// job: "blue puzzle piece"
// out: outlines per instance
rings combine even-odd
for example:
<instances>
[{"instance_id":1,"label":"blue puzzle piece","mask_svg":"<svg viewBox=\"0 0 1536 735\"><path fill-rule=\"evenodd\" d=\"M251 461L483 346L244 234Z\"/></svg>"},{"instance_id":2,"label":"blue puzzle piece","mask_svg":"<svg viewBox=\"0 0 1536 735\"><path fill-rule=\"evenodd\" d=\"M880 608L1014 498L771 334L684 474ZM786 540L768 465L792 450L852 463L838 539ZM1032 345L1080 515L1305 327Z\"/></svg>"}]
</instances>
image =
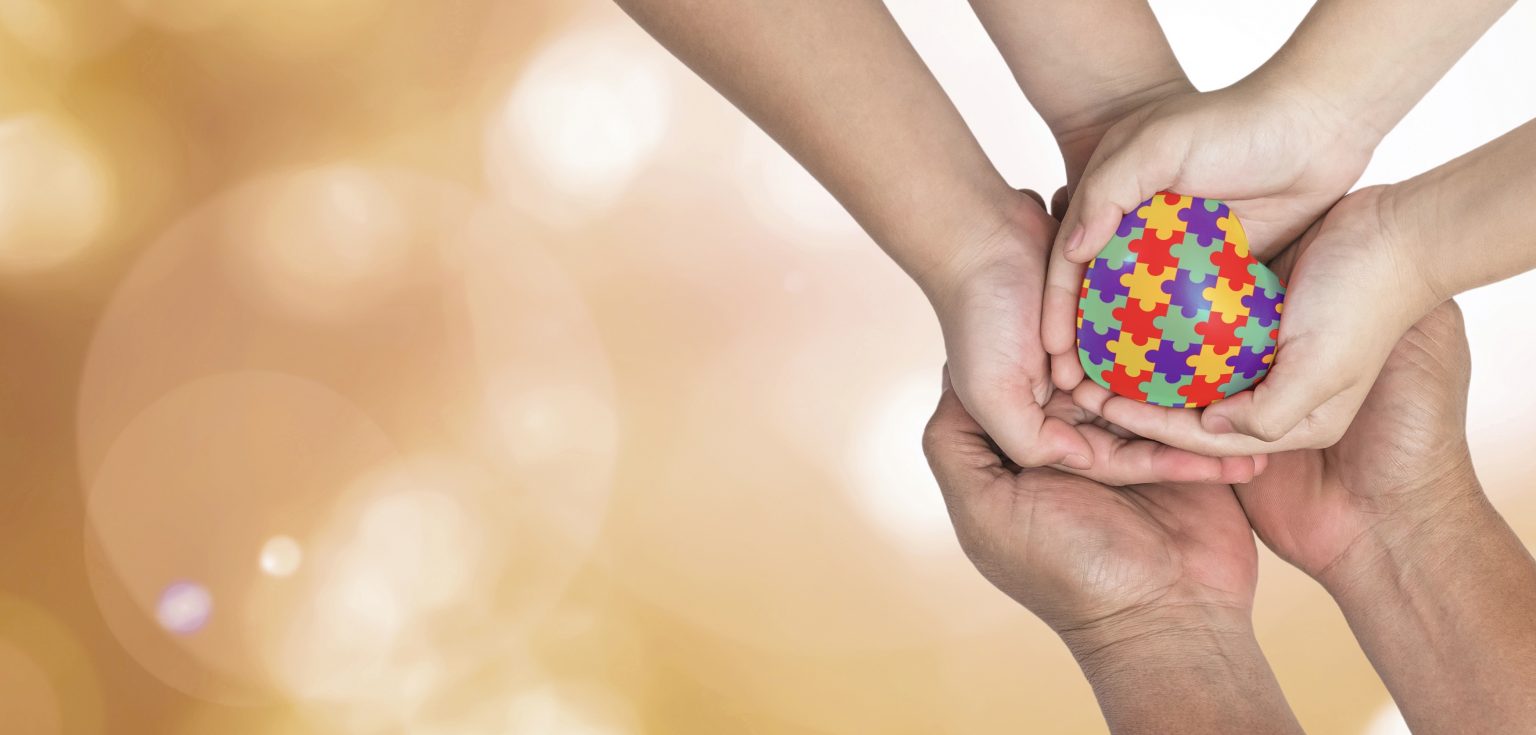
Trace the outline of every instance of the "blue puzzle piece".
<instances>
[{"instance_id":1,"label":"blue puzzle piece","mask_svg":"<svg viewBox=\"0 0 1536 735\"><path fill-rule=\"evenodd\" d=\"M1115 353L1109 345L1120 337L1120 330L1112 327L1100 326L1085 320L1078 332L1078 344L1081 351L1087 354L1090 360L1094 362L1101 362L1106 360L1112 363L1115 358Z\"/></svg>"},{"instance_id":2,"label":"blue puzzle piece","mask_svg":"<svg viewBox=\"0 0 1536 735\"><path fill-rule=\"evenodd\" d=\"M1196 198L1194 204L1178 212L1178 217L1186 223L1186 233L1200 236L1202 243L1218 243L1225 240L1226 233L1218 224L1218 220L1228 216L1230 209L1225 203L1213 200Z\"/></svg>"},{"instance_id":3,"label":"blue puzzle piece","mask_svg":"<svg viewBox=\"0 0 1536 735\"><path fill-rule=\"evenodd\" d=\"M1214 288L1217 284L1217 275L1203 274L1181 268L1175 271L1174 278L1161 284L1162 290L1171 296L1171 307L1179 307L1185 317L1191 319L1197 318L1201 310L1209 310L1212 302L1204 295L1207 289Z\"/></svg>"},{"instance_id":4,"label":"blue puzzle piece","mask_svg":"<svg viewBox=\"0 0 1536 735\"><path fill-rule=\"evenodd\" d=\"M1249 320L1259 322L1269 326L1278 321L1280 317L1279 305L1284 301L1284 290L1268 291L1256 288L1253 294L1242 297L1242 303L1249 308Z\"/></svg>"},{"instance_id":5,"label":"blue puzzle piece","mask_svg":"<svg viewBox=\"0 0 1536 735\"><path fill-rule=\"evenodd\" d=\"M1264 362L1265 357L1273 354L1275 347L1271 345L1260 349L1256 349L1244 346L1239 348L1235 354L1226 360L1227 365L1233 368L1233 372L1247 381L1255 381L1269 370L1270 365Z\"/></svg>"},{"instance_id":6,"label":"blue puzzle piece","mask_svg":"<svg viewBox=\"0 0 1536 735\"><path fill-rule=\"evenodd\" d=\"M1175 381L1179 378L1195 375L1195 367L1189 364L1189 358L1198 355L1201 351L1201 346L1197 344L1190 344L1181 349L1173 343L1168 341L1161 341L1159 346L1147 352L1147 360L1154 365L1155 372L1166 376Z\"/></svg>"},{"instance_id":7,"label":"blue puzzle piece","mask_svg":"<svg viewBox=\"0 0 1536 735\"><path fill-rule=\"evenodd\" d=\"M1144 206L1150 203L1150 199L1123 216L1117 230L1116 236L1124 238L1131 237L1136 229L1146 227L1146 219L1138 214L1140 206Z\"/></svg>"},{"instance_id":8,"label":"blue puzzle piece","mask_svg":"<svg viewBox=\"0 0 1536 735\"><path fill-rule=\"evenodd\" d=\"M1106 303L1114 300L1116 296L1128 296L1130 291L1129 287L1121 282L1121 276L1130 274L1134 272L1134 260L1127 260L1117 269L1107 260L1099 257L1089 268L1086 275L1090 290L1098 292L1098 298Z\"/></svg>"}]
</instances>

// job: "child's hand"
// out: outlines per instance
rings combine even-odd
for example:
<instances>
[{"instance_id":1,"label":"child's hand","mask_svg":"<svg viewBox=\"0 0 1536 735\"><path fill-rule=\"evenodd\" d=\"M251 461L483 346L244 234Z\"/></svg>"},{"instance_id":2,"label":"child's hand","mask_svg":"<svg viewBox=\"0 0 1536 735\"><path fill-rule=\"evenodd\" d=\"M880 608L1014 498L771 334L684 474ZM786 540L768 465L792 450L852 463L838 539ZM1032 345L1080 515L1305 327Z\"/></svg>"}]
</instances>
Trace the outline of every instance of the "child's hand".
<instances>
[{"instance_id":1,"label":"child's hand","mask_svg":"<svg viewBox=\"0 0 1536 735\"><path fill-rule=\"evenodd\" d=\"M1294 90L1247 82L1215 92L1175 94L1145 105L1111 127L1095 149L1063 219L1050 260L1043 311L1042 340L1053 359L1055 385L1072 390L1084 377L1075 355L1075 314L1084 267L1113 236L1123 215L1159 191L1172 191L1222 199L1240 216L1255 255L1263 261L1294 240L1346 192L1367 164L1376 139L1374 133L1356 130L1337 111Z\"/></svg>"},{"instance_id":2,"label":"child's hand","mask_svg":"<svg viewBox=\"0 0 1536 735\"><path fill-rule=\"evenodd\" d=\"M1279 274L1291 273L1273 366L1268 376L1251 391L1242 392L1200 411L1162 408L1112 394L1085 380L1074 393L1080 404L1129 430L1158 441L1213 456L1251 454L1331 446L1345 433L1400 336L1439 301L1421 274L1420 265L1388 225L1386 187L1372 187L1348 195L1273 265Z\"/></svg>"},{"instance_id":3,"label":"child's hand","mask_svg":"<svg viewBox=\"0 0 1536 735\"><path fill-rule=\"evenodd\" d=\"M1243 482L1263 468L1248 457L1212 458L1138 439L1073 405L1068 394L1053 389L1037 331L1046 251L1056 224L1032 192L1019 194L1009 226L965 250L965 259L946 271L936 284L932 277L925 283L943 329L949 361L948 374L960 401L1007 457L1021 467L1051 466L1106 483L1120 485L1161 481Z\"/></svg>"}]
</instances>

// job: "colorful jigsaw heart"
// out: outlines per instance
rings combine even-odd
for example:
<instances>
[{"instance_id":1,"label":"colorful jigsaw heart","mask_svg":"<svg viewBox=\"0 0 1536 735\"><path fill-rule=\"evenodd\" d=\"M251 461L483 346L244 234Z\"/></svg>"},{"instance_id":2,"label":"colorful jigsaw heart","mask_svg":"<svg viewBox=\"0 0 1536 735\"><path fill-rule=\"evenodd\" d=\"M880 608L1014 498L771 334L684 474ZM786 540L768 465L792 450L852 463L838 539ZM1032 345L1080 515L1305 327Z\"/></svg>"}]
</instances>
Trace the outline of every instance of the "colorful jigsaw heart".
<instances>
[{"instance_id":1,"label":"colorful jigsaw heart","mask_svg":"<svg viewBox=\"0 0 1536 735\"><path fill-rule=\"evenodd\" d=\"M1077 321L1079 357L1088 378L1120 395L1167 407L1202 407L1253 386L1268 372L1274 354L1285 289L1279 278L1251 255L1242 225L1224 202L1164 192L1152 197L1123 218L1115 236L1088 268L1081 289Z\"/></svg>"}]
</instances>

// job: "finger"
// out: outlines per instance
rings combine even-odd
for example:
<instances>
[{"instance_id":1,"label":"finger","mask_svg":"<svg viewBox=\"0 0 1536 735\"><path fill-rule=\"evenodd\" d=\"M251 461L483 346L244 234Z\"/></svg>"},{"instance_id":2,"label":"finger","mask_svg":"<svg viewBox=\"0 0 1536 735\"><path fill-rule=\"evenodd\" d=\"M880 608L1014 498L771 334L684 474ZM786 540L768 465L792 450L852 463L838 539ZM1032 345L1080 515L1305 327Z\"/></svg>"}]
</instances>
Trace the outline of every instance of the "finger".
<instances>
[{"instance_id":1,"label":"finger","mask_svg":"<svg viewBox=\"0 0 1536 735\"><path fill-rule=\"evenodd\" d=\"M1102 483L1119 486L1158 482L1227 482L1223 459L1208 457L1143 439L1126 439L1098 426L1087 424L1077 427L1093 448L1096 460L1094 466L1084 471L1068 470Z\"/></svg>"},{"instance_id":2,"label":"finger","mask_svg":"<svg viewBox=\"0 0 1536 735\"><path fill-rule=\"evenodd\" d=\"M1114 235L1124 215L1158 192L1174 185L1183 151L1171 148L1165 140L1143 133L1128 140L1125 145L1098 160L1091 160L1077 189L1073 192L1053 249L1060 252L1071 262L1086 263L1099 253Z\"/></svg>"},{"instance_id":3,"label":"finger","mask_svg":"<svg viewBox=\"0 0 1536 735\"><path fill-rule=\"evenodd\" d=\"M1066 260L1059 248L1053 248L1049 257L1043 294L1040 331L1042 347L1051 355L1064 355L1069 353L1075 345L1076 331L1076 317L1086 266Z\"/></svg>"},{"instance_id":4,"label":"finger","mask_svg":"<svg viewBox=\"0 0 1536 735\"><path fill-rule=\"evenodd\" d=\"M1103 416L1103 407L1105 402L1115 395L1110 391L1102 386L1089 380L1083 380L1073 389L1072 396L1074 403L1093 414L1099 416Z\"/></svg>"},{"instance_id":5,"label":"finger","mask_svg":"<svg viewBox=\"0 0 1536 735\"><path fill-rule=\"evenodd\" d=\"M1064 216L1069 202L1068 191L1067 186L1062 186L1056 190L1052 197L1049 214L1060 222Z\"/></svg>"},{"instance_id":6,"label":"finger","mask_svg":"<svg viewBox=\"0 0 1536 735\"><path fill-rule=\"evenodd\" d=\"M993 442L1015 463L1022 467L1036 467L1059 464L1082 468L1091 466L1093 458L1092 448L1069 423L1047 415L1031 393L1020 387L1014 390L994 389L978 394L968 394L963 384L957 388L963 403Z\"/></svg>"},{"instance_id":7,"label":"finger","mask_svg":"<svg viewBox=\"0 0 1536 735\"><path fill-rule=\"evenodd\" d=\"M1024 194L1034 200L1039 205L1042 210L1046 210L1047 206L1046 203L1041 194L1031 189L1018 189L1019 192Z\"/></svg>"},{"instance_id":8,"label":"finger","mask_svg":"<svg viewBox=\"0 0 1536 735\"><path fill-rule=\"evenodd\" d=\"M1112 395L1103 401L1097 413L1112 422L1140 436L1208 456L1229 457L1272 453L1292 448L1288 442L1269 443L1246 435L1234 433L1216 434L1209 432L1201 425L1200 412L1189 409L1167 408L1148 404L1118 395Z\"/></svg>"},{"instance_id":9,"label":"finger","mask_svg":"<svg viewBox=\"0 0 1536 735\"><path fill-rule=\"evenodd\" d=\"M923 438L924 454L943 492L948 495L1002 472L1002 460L993 452L981 427L967 412L953 390L947 388L942 391L937 408L925 428Z\"/></svg>"},{"instance_id":10,"label":"finger","mask_svg":"<svg viewBox=\"0 0 1536 735\"><path fill-rule=\"evenodd\" d=\"M1051 378L1056 387L1064 391L1072 391L1084 380L1085 376L1079 357L1074 349L1064 354L1056 355L1051 355Z\"/></svg>"},{"instance_id":11,"label":"finger","mask_svg":"<svg viewBox=\"0 0 1536 735\"><path fill-rule=\"evenodd\" d=\"M1251 390L1241 392L1210 406L1201 414L1201 426L1212 435L1235 432L1268 442L1276 442L1291 434L1305 419L1342 389L1333 377L1343 372L1323 361L1308 358L1307 350L1290 346L1287 350L1277 351L1275 364L1263 381ZM1292 365L1309 365L1307 370L1292 370Z\"/></svg>"}]
</instances>

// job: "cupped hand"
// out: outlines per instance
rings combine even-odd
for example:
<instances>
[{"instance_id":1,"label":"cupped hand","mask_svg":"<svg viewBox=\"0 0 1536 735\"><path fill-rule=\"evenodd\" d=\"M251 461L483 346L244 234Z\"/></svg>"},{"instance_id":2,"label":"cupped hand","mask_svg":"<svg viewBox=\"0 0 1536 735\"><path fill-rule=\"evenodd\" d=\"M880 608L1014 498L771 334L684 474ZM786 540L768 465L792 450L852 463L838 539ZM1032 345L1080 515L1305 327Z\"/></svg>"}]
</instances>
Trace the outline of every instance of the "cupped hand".
<instances>
[{"instance_id":1,"label":"cupped hand","mask_svg":"<svg viewBox=\"0 0 1536 735\"><path fill-rule=\"evenodd\" d=\"M965 261L955 266L944 289L929 289L944 335L950 376L956 396L1007 458L1021 467L1050 466L1114 484L1166 481L1241 482L1262 470L1262 463L1249 457L1207 457L1138 439L1072 404L1070 395L1055 389L1050 382L1047 361L1038 333L1045 253L1057 221L1045 212L1041 198L1032 192L1020 192L1007 226L965 251Z\"/></svg>"},{"instance_id":2,"label":"cupped hand","mask_svg":"<svg viewBox=\"0 0 1536 735\"><path fill-rule=\"evenodd\" d=\"M1093 152L1064 216L1049 260L1041 339L1051 356L1055 385L1072 390L1084 377L1074 351L1076 308L1084 267L1112 239L1123 215L1161 190L1225 200L1242 221L1252 250L1262 261L1279 252L1344 195L1368 163L1376 138L1321 101L1295 89L1247 80L1218 91L1177 93L1143 105L1109 128Z\"/></svg>"},{"instance_id":3,"label":"cupped hand","mask_svg":"<svg viewBox=\"0 0 1536 735\"><path fill-rule=\"evenodd\" d=\"M1470 358L1461 312L1454 302L1445 302L1420 320L1399 339L1350 427L1337 444L1326 449L1295 450L1274 455L1264 476L1236 490L1253 529L1277 554L1327 585L1346 583L1355 559L1381 553L1436 518L1436 514L1467 495L1478 493L1465 434Z\"/></svg>"},{"instance_id":4,"label":"cupped hand","mask_svg":"<svg viewBox=\"0 0 1536 735\"><path fill-rule=\"evenodd\" d=\"M1255 454L1333 445L1344 434L1377 379L1378 373L1404 332L1438 301L1404 244L1393 235L1388 216L1390 188L1374 187L1354 192L1340 202L1294 246L1271 264L1289 283L1272 370L1259 385L1198 411L1154 406L1111 394L1098 385L1083 381L1074 396L1084 407L1133 432L1171 445L1214 456Z\"/></svg>"},{"instance_id":5,"label":"cupped hand","mask_svg":"<svg viewBox=\"0 0 1536 735\"><path fill-rule=\"evenodd\" d=\"M1230 486L1216 484L1160 484L1114 487L1051 468L1020 469L1000 454L951 389L946 388L925 433L923 446L943 492L962 547L986 578L1065 636L1084 635L1102 641L1105 627L1128 633L1146 620L1154 631L1178 624L1248 617L1257 577L1255 544L1247 521Z\"/></svg>"}]
</instances>

